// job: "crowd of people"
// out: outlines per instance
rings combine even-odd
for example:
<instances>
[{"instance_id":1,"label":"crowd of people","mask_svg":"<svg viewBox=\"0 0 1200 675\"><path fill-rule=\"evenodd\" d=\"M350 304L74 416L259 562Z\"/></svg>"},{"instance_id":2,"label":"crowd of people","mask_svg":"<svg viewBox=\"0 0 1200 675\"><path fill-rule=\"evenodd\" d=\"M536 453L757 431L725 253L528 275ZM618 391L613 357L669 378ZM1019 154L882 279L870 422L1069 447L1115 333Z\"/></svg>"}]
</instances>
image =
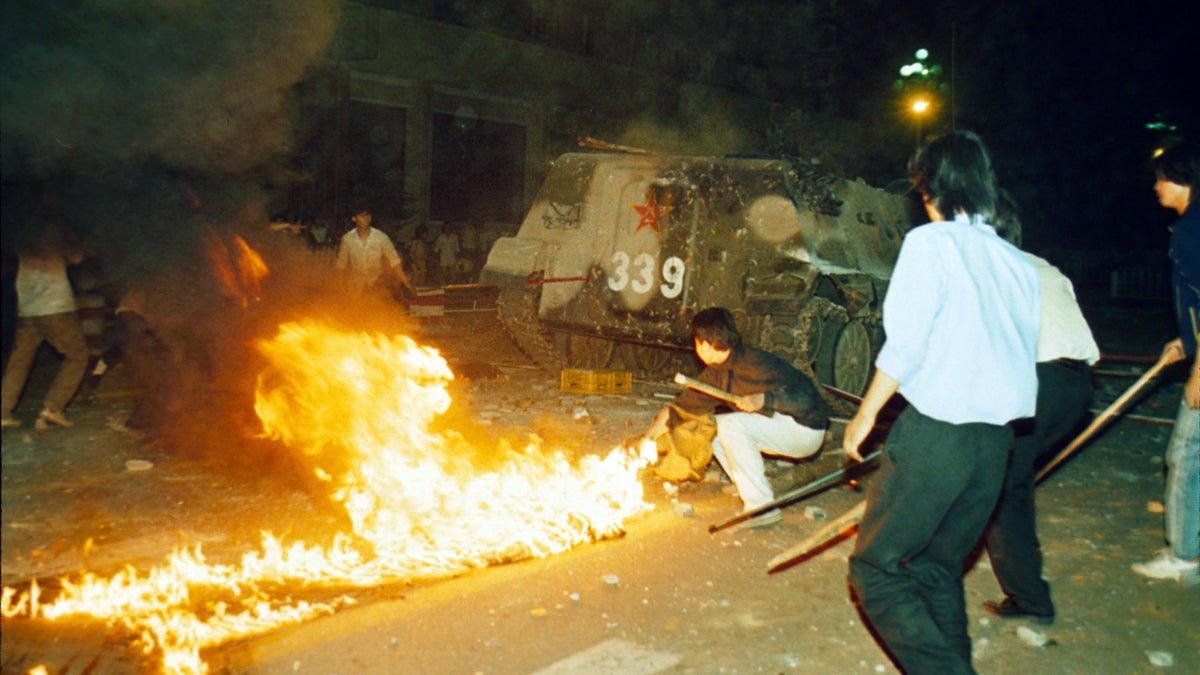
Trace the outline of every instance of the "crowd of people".
<instances>
[{"instance_id":1,"label":"crowd of people","mask_svg":"<svg viewBox=\"0 0 1200 675\"><path fill-rule=\"evenodd\" d=\"M467 219L452 221L431 221L426 225L398 227L393 224L376 224L371 227L377 234L373 238L386 237L401 261L401 271L413 287L425 287L475 283L486 261L488 252L499 237L511 233L513 226L493 221ZM328 253L339 260L346 247L345 231L329 227L323 220L282 215L277 219L273 229L304 237L315 251ZM369 207L361 205L353 209L350 226L354 226L360 214L366 212L369 217L375 218Z\"/></svg>"}]
</instances>

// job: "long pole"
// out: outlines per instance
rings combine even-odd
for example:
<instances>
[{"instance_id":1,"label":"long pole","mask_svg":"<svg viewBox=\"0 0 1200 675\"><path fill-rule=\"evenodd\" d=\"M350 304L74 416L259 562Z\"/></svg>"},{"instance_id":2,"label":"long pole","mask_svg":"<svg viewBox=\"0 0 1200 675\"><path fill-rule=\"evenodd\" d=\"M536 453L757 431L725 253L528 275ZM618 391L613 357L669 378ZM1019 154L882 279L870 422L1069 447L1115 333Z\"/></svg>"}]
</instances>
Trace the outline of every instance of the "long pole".
<instances>
[{"instance_id":1,"label":"long pole","mask_svg":"<svg viewBox=\"0 0 1200 675\"><path fill-rule=\"evenodd\" d=\"M877 450L863 459L863 461L846 468L840 469L792 490L769 502L753 509L748 510L726 520L709 526L709 532L714 533L718 531L747 520L778 507L786 506L793 502L822 490L827 487L841 482L848 474L849 470L869 463L881 456L882 450Z\"/></svg>"},{"instance_id":2,"label":"long pole","mask_svg":"<svg viewBox=\"0 0 1200 675\"><path fill-rule=\"evenodd\" d=\"M773 558L768 564L768 572L775 572L800 558L810 554L824 546L833 538L840 535L861 521L866 504L864 500L806 539ZM1168 365L1172 362L1163 355L1158 362L1102 413L1061 452L1036 475L1035 482L1039 482L1059 464L1079 448L1100 428L1118 414L1119 410Z\"/></svg>"},{"instance_id":3,"label":"long pole","mask_svg":"<svg viewBox=\"0 0 1200 675\"><path fill-rule=\"evenodd\" d=\"M1099 429L1118 414L1123 406L1168 365L1173 362L1164 354L1151 369L1145 373L1115 401L1098 416L1093 420L1091 424L1037 473L1035 477L1035 483L1039 482L1080 447Z\"/></svg>"},{"instance_id":4,"label":"long pole","mask_svg":"<svg viewBox=\"0 0 1200 675\"><path fill-rule=\"evenodd\" d=\"M728 527L745 521L778 507L784 506L839 482L848 475L848 468L843 468L786 493L763 505L740 513L722 522L710 525L709 532L714 533ZM739 398L730 393L677 372L674 378L675 383L701 392L716 399L735 404ZM878 458L882 451L877 450L866 457L852 468L864 465ZM851 394L839 391L838 393L857 401L861 402L861 399ZM769 415L771 411L759 411Z\"/></svg>"},{"instance_id":5,"label":"long pole","mask_svg":"<svg viewBox=\"0 0 1200 675\"><path fill-rule=\"evenodd\" d=\"M860 522L865 510L866 501L864 500L801 542L773 558L768 564L768 572L774 572L795 560L811 553L821 548L830 540Z\"/></svg>"}]
</instances>

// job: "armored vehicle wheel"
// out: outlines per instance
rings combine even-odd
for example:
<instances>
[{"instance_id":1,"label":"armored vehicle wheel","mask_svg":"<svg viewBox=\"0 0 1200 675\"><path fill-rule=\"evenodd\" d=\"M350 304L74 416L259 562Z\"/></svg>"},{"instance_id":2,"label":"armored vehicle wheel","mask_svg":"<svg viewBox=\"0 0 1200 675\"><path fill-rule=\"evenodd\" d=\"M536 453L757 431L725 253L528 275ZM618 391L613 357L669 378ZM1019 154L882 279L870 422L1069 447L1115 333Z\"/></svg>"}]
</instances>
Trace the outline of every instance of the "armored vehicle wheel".
<instances>
[{"instance_id":1,"label":"armored vehicle wheel","mask_svg":"<svg viewBox=\"0 0 1200 675\"><path fill-rule=\"evenodd\" d=\"M634 372L638 377L653 380L670 380L677 371L694 375L693 353L685 351L647 345L627 343L620 346L620 359L628 369Z\"/></svg>"},{"instance_id":2,"label":"armored vehicle wheel","mask_svg":"<svg viewBox=\"0 0 1200 675\"><path fill-rule=\"evenodd\" d=\"M601 338L572 334L567 337L567 361L571 366L588 369L604 369L610 364L614 351L614 345L612 341Z\"/></svg>"},{"instance_id":3,"label":"armored vehicle wheel","mask_svg":"<svg viewBox=\"0 0 1200 675\"><path fill-rule=\"evenodd\" d=\"M863 395L867 386L871 370L872 346L870 333L863 321L855 320L845 326L837 337L833 352L833 385L839 389L857 395Z\"/></svg>"},{"instance_id":4,"label":"armored vehicle wheel","mask_svg":"<svg viewBox=\"0 0 1200 675\"><path fill-rule=\"evenodd\" d=\"M813 371L821 383L836 387L835 363L838 343L843 330L849 322L844 308L829 301L817 298L809 305L812 309L810 329L808 333L810 340L815 339L817 344L810 344L808 351L813 358Z\"/></svg>"},{"instance_id":5,"label":"armored vehicle wheel","mask_svg":"<svg viewBox=\"0 0 1200 675\"><path fill-rule=\"evenodd\" d=\"M810 355L810 345L819 343L819 334L814 337L810 334L814 321L808 320L802 321L793 316L767 315L759 318L757 322L760 327L757 346L781 357L806 374L813 375L812 362Z\"/></svg>"},{"instance_id":6,"label":"armored vehicle wheel","mask_svg":"<svg viewBox=\"0 0 1200 675\"><path fill-rule=\"evenodd\" d=\"M537 309L539 296L535 290L502 288L498 294L497 303L498 313L503 327L516 343L519 348L539 366L553 373L558 373L566 364L566 360L554 347L549 338L540 330Z\"/></svg>"},{"instance_id":7,"label":"armored vehicle wheel","mask_svg":"<svg viewBox=\"0 0 1200 675\"><path fill-rule=\"evenodd\" d=\"M664 377L669 367L670 353L666 350L644 345L632 344L624 344L622 348L622 357L627 366L641 377L651 378Z\"/></svg>"}]
</instances>

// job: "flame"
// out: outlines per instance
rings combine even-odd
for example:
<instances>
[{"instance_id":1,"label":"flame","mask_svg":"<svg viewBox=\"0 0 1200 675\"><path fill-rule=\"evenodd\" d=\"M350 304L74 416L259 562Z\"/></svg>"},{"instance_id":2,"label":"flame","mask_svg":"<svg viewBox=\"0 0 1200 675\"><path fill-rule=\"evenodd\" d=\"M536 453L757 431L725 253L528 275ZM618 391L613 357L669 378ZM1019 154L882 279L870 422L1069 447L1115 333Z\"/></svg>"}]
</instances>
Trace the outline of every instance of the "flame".
<instances>
[{"instance_id":1,"label":"flame","mask_svg":"<svg viewBox=\"0 0 1200 675\"><path fill-rule=\"evenodd\" d=\"M206 239L208 253L218 279L228 294L237 298L243 308L248 307L250 299L257 296L262 283L269 274L269 269L262 257L244 239L236 235L232 238L234 246L232 252L218 236L210 235Z\"/></svg>"},{"instance_id":2,"label":"flame","mask_svg":"<svg viewBox=\"0 0 1200 675\"><path fill-rule=\"evenodd\" d=\"M587 455L574 460L531 436L518 443L502 438L491 448L473 447L461 432L435 429L435 421L450 408L452 372L438 352L407 337L346 332L309 320L282 325L274 338L257 343L270 365L258 377L255 408L266 434L300 453L348 513L354 533L340 533L327 548L299 542L288 545L265 533L260 551L246 554L236 566L206 563L199 546L174 553L165 565L142 573L130 567L106 580L87 573L77 580L62 579L62 590L52 603L44 604L36 581L23 593L5 586L0 608L4 616L59 617L89 615L136 632L143 650L160 652L165 673L206 673L199 650L333 612L355 600L347 594L325 603L293 600L297 588L351 589L383 583L438 578L494 563L549 555L622 532L625 519L648 508L636 472L655 458L652 443L638 450L618 447L603 456Z\"/></svg>"}]
</instances>

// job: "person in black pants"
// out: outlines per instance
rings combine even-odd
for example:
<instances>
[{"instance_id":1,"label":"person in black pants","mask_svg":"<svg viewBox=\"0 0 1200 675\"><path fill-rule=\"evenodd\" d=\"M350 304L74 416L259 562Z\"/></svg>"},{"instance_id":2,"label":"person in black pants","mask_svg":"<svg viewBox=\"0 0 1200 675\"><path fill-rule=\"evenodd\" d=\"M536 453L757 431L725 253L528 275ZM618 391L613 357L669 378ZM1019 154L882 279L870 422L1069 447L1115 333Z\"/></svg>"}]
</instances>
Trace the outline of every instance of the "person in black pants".
<instances>
[{"instance_id":1,"label":"person in black pants","mask_svg":"<svg viewBox=\"0 0 1200 675\"><path fill-rule=\"evenodd\" d=\"M982 606L991 613L1007 617L1031 617L1044 624L1052 623L1055 613L1049 586L1042 576L1042 554L1036 531L1034 477L1039 458L1076 428L1087 412L1092 398L1092 385L1089 365L1085 360L1057 359L1037 363L1039 386L1035 417L1026 424L1016 426L1016 434L1003 486L992 521L985 534L985 543L993 571L1005 595L1001 601L985 601Z\"/></svg>"},{"instance_id":2,"label":"person in black pants","mask_svg":"<svg viewBox=\"0 0 1200 675\"><path fill-rule=\"evenodd\" d=\"M848 563L852 593L867 621L905 673L974 674L962 579L964 560L980 540L1000 492L1014 435L1009 422L1034 415L1036 404L1036 357L1040 304L1035 266L1015 247L999 237L990 223L996 210L996 180L986 150L976 134L960 131L933 140L918 153L909 171L932 221L907 232L882 307L886 339L876 360L876 372L855 416L847 423L842 443L847 455L861 462L860 447L870 433L880 410L897 392L909 403L889 431L880 466L870 482L855 548Z\"/></svg>"},{"instance_id":3,"label":"person in black pants","mask_svg":"<svg viewBox=\"0 0 1200 675\"><path fill-rule=\"evenodd\" d=\"M1100 359L1099 349L1076 299L1071 281L1050 263L1036 256L1026 253L1037 269L1041 302L1037 357L1038 390L1034 417L1014 423L1015 439L997 506L984 537L992 569L1005 595L1001 601L984 601L983 606L989 612L1009 618L1029 617L1044 625L1053 622L1055 611L1048 584L1042 577L1043 559L1037 535L1034 492L1036 467L1046 452L1058 444L1081 423L1088 411L1093 395L1090 367ZM1021 225L1011 199L1002 193L997 218L997 234L1017 246L1021 245Z\"/></svg>"}]
</instances>

